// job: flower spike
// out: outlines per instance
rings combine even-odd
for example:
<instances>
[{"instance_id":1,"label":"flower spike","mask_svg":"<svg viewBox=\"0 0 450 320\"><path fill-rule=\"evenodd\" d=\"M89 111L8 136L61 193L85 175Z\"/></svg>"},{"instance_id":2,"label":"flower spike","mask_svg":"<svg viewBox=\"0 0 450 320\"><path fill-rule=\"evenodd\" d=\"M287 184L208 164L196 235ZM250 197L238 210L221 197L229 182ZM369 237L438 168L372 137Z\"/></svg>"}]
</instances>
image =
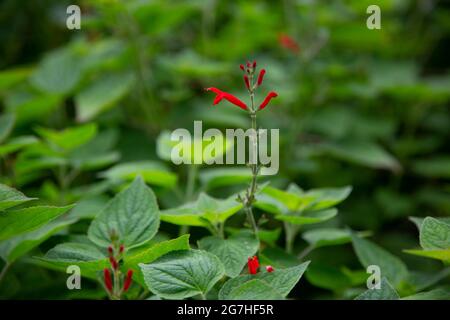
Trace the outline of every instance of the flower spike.
<instances>
[{"instance_id":1,"label":"flower spike","mask_svg":"<svg viewBox=\"0 0 450 320\"><path fill-rule=\"evenodd\" d=\"M211 91L217 94L213 102L213 106L219 103L223 99L225 99L231 103L241 108L242 109L247 110L247 105L239 99L233 95L226 92L220 90L214 87L209 87L211 88L206 88L206 91Z\"/></svg>"},{"instance_id":2,"label":"flower spike","mask_svg":"<svg viewBox=\"0 0 450 320\"><path fill-rule=\"evenodd\" d=\"M278 94L276 92L272 91L271 92L270 91L266 97L265 97L264 101L260 104L259 109L260 110L264 109L273 97L274 98L278 96Z\"/></svg>"},{"instance_id":3,"label":"flower spike","mask_svg":"<svg viewBox=\"0 0 450 320\"><path fill-rule=\"evenodd\" d=\"M257 81L257 85L260 86L262 84L264 76L266 72L266 70L265 69L261 69L259 73Z\"/></svg>"}]
</instances>

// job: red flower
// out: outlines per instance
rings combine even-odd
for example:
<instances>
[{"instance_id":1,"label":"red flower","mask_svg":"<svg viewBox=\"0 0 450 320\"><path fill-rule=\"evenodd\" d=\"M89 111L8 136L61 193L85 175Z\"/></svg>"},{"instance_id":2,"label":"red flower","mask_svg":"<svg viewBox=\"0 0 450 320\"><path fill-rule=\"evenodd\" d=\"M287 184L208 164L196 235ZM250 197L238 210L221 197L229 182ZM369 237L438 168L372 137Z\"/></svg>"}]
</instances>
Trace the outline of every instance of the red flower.
<instances>
[{"instance_id":1,"label":"red flower","mask_svg":"<svg viewBox=\"0 0 450 320\"><path fill-rule=\"evenodd\" d=\"M112 256L110 258L109 257L110 263L113 269L116 270L118 269L118 264L117 260L113 257Z\"/></svg>"},{"instance_id":2,"label":"red flower","mask_svg":"<svg viewBox=\"0 0 450 320\"><path fill-rule=\"evenodd\" d=\"M110 293L112 293L113 287L112 283L110 270L107 268L105 268L104 271L104 282L105 286Z\"/></svg>"},{"instance_id":3,"label":"red flower","mask_svg":"<svg viewBox=\"0 0 450 320\"><path fill-rule=\"evenodd\" d=\"M128 270L125 281L124 280L123 292L126 292L129 288L132 282L132 280L133 270L129 269L131 270Z\"/></svg>"},{"instance_id":4,"label":"red flower","mask_svg":"<svg viewBox=\"0 0 450 320\"><path fill-rule=\"evenodd\" d=\"M233 104L241 108L242 109L247 110L247 105L239 99L233 95L226 92L224 92L214 87L209 87L211 88L206 88L206 91L212 91L217 94L217 95L214 100L213 105L215 105L219 103L222 99L226 99L227 100Z\"/></svg>"},{"instance_id":5,"label":"red flower","mask_svg":"<svg viewBox=\"0 0 450 320\"><path fill-rule=\"evenodd\" d=\"M247 75L244 75L244 81L246 86L248 90L250 90L250 86L249 79Z\"/></svg>"},{"instance_id":6,"label":"red flower","mask_svg":"<svg viewBox=\"0 0 450 320\"><path fill-rule=\"evenodd\" d=\"M124 250L124 245L122 245L124 244L120 245L119 249L119 253L122 254L123 254Z\"/></svg>"},{"instance_id":7,"label":"red flower","mask_svg":"<svg viewBox=\"0 0 450 320\"><path fill-rule=\"evenodd\" d=\"M256 274L258 271L259 266L259 262L257 256L253 256L248 258L248 270L250 274Z\"/></svg>"},{"instance_id":8,"label":"red flower","mask_svg":"<svg viewBox=\"0 0 450 320\"><path fill-rule=\"evenodd\" d=\"M264 109L270 101L273 98L278 96L278 94L276 92L272 91L271 92L270 91L266 97L265 97L264 101L260 104L259 109L260 110Z\"/></svg>"},{"instance_id":9,"label":"red flower","mask_svg":"<svg viewBox=\"0 0 450 320\"><path fill-rule=\"evenodd\" d=\"M264 70L266 69L261 69L259 73L257 81L257 85L259 86L261 85L266 71Z\"/></svg>"},{"instance_id":10,"label":"red flower","mask_svg":"<svg viewBox=\"0 0 450 320\"><path fill-rule=\"evenodd\" d=\"M286 34L280 34L279 37L279 43L285 48L296 54L298 54L300 50L300 48L296 41L293 38Z\"/></svg>"},{"instance_id":11,"label":"red flower","mask_svg":"<svg viewBox=\"0 0 450 320\"><path fill-rule=\"evenodd\" d=\"M266 266L266 271L270 273L274 271L274 268L273 267L269 265L270 266Z\"/></svg>"},{"instance_id":12,"label":"red flower","mask_svg":"<svg viewBox=\"0 0 450 320\"><path fill-rule=\"evenodd\" d=\"M108 253L110 257L113 256L113 248L114 247L110 246L108 248Z\"/></svg>"}]
</instances>

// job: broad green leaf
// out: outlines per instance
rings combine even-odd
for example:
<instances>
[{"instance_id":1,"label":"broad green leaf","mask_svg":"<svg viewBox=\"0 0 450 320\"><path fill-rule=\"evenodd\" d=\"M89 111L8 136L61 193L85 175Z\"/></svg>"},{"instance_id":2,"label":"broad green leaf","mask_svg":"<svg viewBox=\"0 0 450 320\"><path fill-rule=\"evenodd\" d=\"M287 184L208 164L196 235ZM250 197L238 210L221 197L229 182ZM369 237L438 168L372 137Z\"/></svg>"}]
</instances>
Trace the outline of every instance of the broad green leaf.
<instances>
[{"instance_id":1,"label":"broad green leaf","mask_svg":"<svg viewBox=\"0 0 450 320\"><path fill-rule=\"evenodd\" d=\"M15 68L13 69L9 69L0 71L0 92L5 90L9 88L26 79L26 78L30 73L32 70L29 68Z\"/></svg>"},{"instance_id":2,"label":"broad green leaf","mask_svg":"<svg viewBox=\"0 0 450 320\"><path fill-rule=\"evenodd\" d=\"M235 195L223 200L211 197L203 193L201 193L196 201L181 206L173 209L165 210L161 212L161 220L167 222L180 225L201 226L208 226L207 220L214 225L225 222L224 221L228 218L239 211L242 207L242 203L237 202Z\"/></svg>"},{"instance_id":3,"label":"broad green leaf","mask_svg":"<svg viewBox=\"0 0 450 320\"><path fill-rule=\"evenodd\" d=\"M420 243L423 249L428 250L433 250L450 249L450 224L443 222L431 217L426 217L423 222L420 229Z\"/></svg>"},{"instance_id":4,"label":"broad green leaf","mask_svg":"<svg viewBox=\"0 0 450 320\"><path fill-rule=\"evenodd\" d=\"M307 210L322 210L337 205L348 197L352 190L352 187L348 187L338 188L332 188L314 189L306 192L307 198L311 197L315 200L311 204L306 207Z\"/></svg>"},{"instance_id":5,"label":"broad green leaf","mask_svg":"<svg viewBox=\"0 0 450 320\"><path fill-rule=\"evenodd\" d=\"M262 280L257 279L253 279L242 284L238 286L231 291L227 297L227 300L282 300L284 297L281 295L266 282Z\"/></svg>"},{"instance_id":6,"label":"broad green leaf","mask_svg":"<svg viewBox=\"0 0 450 320\"><path fill-rule=\"evenodd\" d=\"M10 139L6 144L0 145L0 157L17 151L25 147L38 142L38 141L35 137L31 136L21 136L14 138Z\"/></svg>"},{"instance_id":7,"label":"broad green leaf","mask_svg":"<svg viewBox=\"0 0 450 320\"><path fill-rule=\"evenodd\" d=\"M264 248L259 255L261 264L273 266L275 269L282 269L297 266L299 261L296 255L287 253L287 252L280 248L275 246L276 247L272 247Z\"/></svg>"},{"instance_id":8,"label":"broad green leaf","mask_svg":"<svg viewBox=\"0 0 450 320\"><path fill-rule=\"evenodd\" d=\"M0 115L0 143L7 138L11 131L14 126L15 120L15 115L10 113L5 113L7 114Z\"/></svg>"},{"instance_id":9,"label":"broad green leaf","mask_svg":"<svg viewBox=\"0 0 450 320\"><path fill-rule=\"evenodd\" d=\"M8 239L23 233L33 231L61 215L65 213L73 207L73 205L62 207L42 206L38 206L0 213L0 241Z\"/></svg>"},{"instance_id":10,"label":"broad green leaf","mask_svg":"<svg viewBox=\"0 0 450 320\"><path fill-rule=\"evenodd\" d=\"M6 185L2 184L0 184L0 211L2 211L8 208L13 207L28 201L36 199L34 198L29 198L19 191Z\"/></svg>"},{"instance_id":11,"label":"broad green leaf","mask_svg":"<svg viewBox=\"0 0 450 320\"><path fill-rule=\"evenodd\" d=\"M36 130L40 136L47 140L50 143L66 151L72 150L86 143L92 139L96 135L97 131L97 125L93 123L74 127L67 128L61 131L57 131L52 129L41 128L37 128Z\"/></svg>"},{"instance_id":12,"label":"broad green leaf","mask_svg":"<svg viewBox=\"0 0 450 320\"><path fill-rule=\"evenodd\" d=\"M320 228L307 231L302 234L302 238L310 244L316 248L326 246L330 246L339 245L351 242L351 232L345 229L329 228ZM358 233L359 236L363 236L368 233Z\"/></svg>"},{"instance_id":13,"label":"broad green leaf","mask_svg":"<svg viewBox=\"0 0 450 320\"><path fill-rule=\"evenodd\" d=\"M219 293L219 300L225 300L230 299L233 290L252 280L260 280L268 284L269 287L281 297L285 298L298 282L305 271L309 264L309 261L296 266L284 269L277 269L270 273L262 271L254 275L247 274L236 277L229 280L224 284Z\"/></svg>"},{"instance_id":14,"label":"broad green leaf","mask_svg":"<svg viewBox=\"0 0 450 320\"><path fill-rule=\"evenodd\" d=\"M214 254L219 257L225 268L225 272L227 276L232 277L238 276L246 264L248 257L252 256L257 252L259 245L257 239L253 236L251 232L241 232L241 233L233 235L226 239L223 239L219 237L212 236L201 239L198 243L199 249L205 250Z\"/></svg>"},{"instance_id":15,"label":"broad green leaf","mask_svg":"<svg viewBox=\"0 0 450 320\"><path fill-rule=\"evenodd\" d=\"M330 209L315 211L307 211L300 213L284 214L276 215L276 219L298 225L311 224L323 222L333 218L337 215L337 209L334 208Z\"/></svg>"},{"instance_id":16,"label":"broad green leaf","mask_svg":"<svg viewBox=\"0 0 450 320\"><path fill-rule=\"evenodd\" d=\"M150 240L156 233L159 227L159 210L155 196L150 188L146 186L142 178L137 177L129 187L116 195L98 215L92 222L88 231L88 235L91 241L102 247L107 247L111 243L110 234L113 231L117 233L120 241L128 248L139 246Z\"/></svg>"},{"instance_id":17,"label":"broad green leaf","mask_svg":"<svg viewBox=\"0 0 450 320\"><path fill-rule=\"evenodd\" d=\"M436 284L446 278L450 275L450 266L438 272L422 272L414 271L410 272L408 277L406 281L407 284L412 287L414 292L418 292L428 288Z\"/></svg>"},{"instance_id":18,"label":"broad green leaf","mask_svg":"<svg viewBox=\"0 0 450 320\"><path fill-rule=\"evenodd\" d=\"M175 186L177 182L177 175L170 171L167 167L160 163L153 161L139 161L135 162L121 163L101 173L101 176L111 180L128 181L132 180L138 175L142 177L146 183L159 186L171 188Z\"/></svg>"},{"instance_id":19,"label":"broad green leaf","mask_svg":"<svg viewBox=\"0 0 450 320\"><path fill-rule=\"evenodd\" d=\"M83 122L88 121L96 117L96 116L112 107L122 98L126 95L131 88L134 82L134 76L131 74L111 74L96 79L94 83L89 85L80 92L75 98L77 117L78 121Z\"/></svg>"},{"instance_id":20,"label":"broad green leaf","mask_svg":"<svg viewBox=\"0 0 450 320\"><path fill-rule=\"evenodd\" d=\"M315 263L313 262L308 268L305 275L308 281L313 285L317 287L334 291L339 291L352 286L351 279L340 269L335 267L320 263Z\"/></svg>"},{"instance_id":21,"label":"broad green leaf","mask_svg":"<svg viewBox=\"0 0 450 320\"><path fill-rule=\"evenodd\" d=\"M386 278L383 277L380 284L381 288L379 289L373 288L375 289L369 289L360 295L355 298L355 300L397 300L400 298L398 294Z\"/></svg>"},{"instance_id":22,"label":"broad green leaf","mask_svg":"<svg viewBox=\"0 0 450 320\"><path fill-rule=\"evenodd\" d=\"M444 250L404 250L406 253L424 257L440 260L444 262L445 263L450 263L450 249L446 249Z\"/></svg>"},{"instance_id":23,"label":"broad green leaf","mask_svg":"<svg viewBox=\"0 0 450 320\"><path fill-rule=\"evenodd\" d=\"M401 166L397 159L377 144L367 141L349 141L335 144L328 144L320 146L323 151L339 159L360 165L378 169L388 169L393 171L397 171L401 170Z\"/></svg>"},{"instance_id":24,"label":"broad green leaf","mask_svg":"<svg viewBox=\"0 0 450 320\"><path fill-rule=\"evenodd\" d=\"M402 298L402 300L450 300L450 292L449 288L445 289L438 289L440 288L432 290L425 292L421 292L405 297Z\"/></svg>"},{"instance_id":25,"label":"broad green leaf","mask_svg":"<svg viewBox=\"0 0 450 320\"><path fill-rule=\"evenodd\" d=\"M352 241L355 252L361 264L366 268L371 265L375 265L379 266L382 276L387 278L387 280L396 286L408 276L408 271L406 266L400 259L384 249L366 239L361 238L354 234L352 234Z\"/></svg>"},{"instance_id":26,"label":"broad green leaf","mask_svg":"<svg viewBox=\"0 0 450 320\"><path fill-rule=\"evenodd\" d=\"M428 159L421 160L417 160L417 161L413 163L413 170L418 174L426 177L435 178L450 178L450 157L446 156L436 156L436 157Z\"/></svg>"},{"instance_id":27,"label":"broad green leaf","mask_svg":"<svg viewBox=\"0 0 450 320\"><path fill-rule=\"evenodd\" d=\"M252 176L251 171L247 168L213 168L211 169L205 169L200 172L199 177L201 182L209 189L220 187L233 185L244 184L251 182Z\"/></svg>"},{"instance_id":28,"label":"broad green leaf","mask_svg":"<svg viewBox=\"0 0 450 320\"><path fill-rule=\"evenodd\" d=\"M224 274L224 267L218 258L214 255L205 251L197 250L183 251L170 253L150 264L140 264L144 279L150 291L163 298L170 299L182 299L201 294L205 296L219 279L220 280Z\"/></svg>"},{"instance_id":29,"label":"broad green leaf","mask_svg":"<svg viewBox=\"0 0 450 320\"><path fill-rule=\"evenodd\" d=\"M419 231L420 231L423 223L425 219L426 218L420 217L409 217L409 220L413 222L415 224ZM433 218L439 221L450 225L450 217L441 217L437 218Z\"/></svg>"},{"instance_id":30,"label":"broad green leaf","mask_svg":"<svg viewBox=\"0 0 450 320\"><path fill-rule=\"evenodd\" d=\"M38 94L31 96L25 100L7 106L7 110L15 114L17 124L22 125L48 117L55 109L63 103L63 99L61 96L53 94Z\"/></svg>"},{"instance_id":31,"label":"broad green leaf","mask_svg":"<svg viewBox=\"0 0 450 320\"><path fill-rule=\"evenodd\" d=\"M84 219L94 219L97 215L105 206L110 199L107 196L101 195L97 196L88 197L80 199L77 203L75 207L71 210L70 215L71 218Z\"/></svg>"},{"instance_id":32,"label":"broad green leaf","mask_svg":"<svg viewBox=\"0 0 450 320\"><path fill-rule=\"evenodd\" d=\"M14 237L0 243L0 255L3 259L9 263L11 263L33 249L46 240L52 235L57 232L65 228L76 221L75 219L65 219L63 220L53 221L36 230Z\"/></svg>"},{"instance_id":33,"label":"broad green leaf","mask_svg":"<svg viewBox=\"0 0 450 320\"><path fill-rule=\"evenodd\" d=\"M46 55L30 78L33 86L42 91L50 93L62 94L66 94L72 91L76 86L81 78L82 74L81 73L80 60L70 48L64 48L52 52Z\"/></svg>"}]
</instances>

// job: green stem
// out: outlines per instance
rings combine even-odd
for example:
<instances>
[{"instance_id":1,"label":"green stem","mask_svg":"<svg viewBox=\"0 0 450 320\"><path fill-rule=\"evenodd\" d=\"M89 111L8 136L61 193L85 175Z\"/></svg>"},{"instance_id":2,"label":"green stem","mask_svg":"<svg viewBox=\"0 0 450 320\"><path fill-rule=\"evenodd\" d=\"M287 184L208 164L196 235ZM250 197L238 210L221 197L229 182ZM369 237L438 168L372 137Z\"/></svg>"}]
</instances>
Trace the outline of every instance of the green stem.
<instances>
[{"instance_id":1,"label":"green stem","mask_svg":"<svg viewBox=\"0 0 450 320\"><path fill-rule=\"evenodd\" d=\"M309 245L298 255L298 259L301 260L309 254L314 248L314 246L313 245Z\"/></svg>"},{"instance_id":2,"label":"green stem","mask_svg":"<svg viewBox=\"0 0 450 320\"><path fill-rule=\"evenodd\" d=\"M293 252L293 248L296 236L297 236L298 232L298 227L290 224L286 222L284 222L285 234L285 246L287 253L292 254Z\"/></svg>"}]
</instances>

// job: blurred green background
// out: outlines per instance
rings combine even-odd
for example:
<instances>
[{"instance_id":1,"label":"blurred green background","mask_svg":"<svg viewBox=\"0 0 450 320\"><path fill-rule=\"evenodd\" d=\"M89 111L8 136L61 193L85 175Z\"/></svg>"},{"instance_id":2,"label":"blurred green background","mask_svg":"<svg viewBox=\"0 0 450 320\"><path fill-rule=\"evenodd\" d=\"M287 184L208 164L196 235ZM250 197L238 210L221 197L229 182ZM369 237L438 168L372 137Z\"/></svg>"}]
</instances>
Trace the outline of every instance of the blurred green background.
<instances>
[{"instance_id":1,"label":"blurred green background","mask_svg":"<svg viewBox=\"0 0 450 320\"><path fill-rule=\"evenodd\" d=\"M31 1L3 0L0 5L0 109L2 114L15 114L15 125L8 137L0 135L1 181L45 202L59 204L87 199L88 206L106 202L104 192L110 188L102 172L114 165L136 161L158 160L157 139L164 130L193 127L193 120L203 120L205 127L226 128L249 127L248 115L226 103L212 107L213 96L204 92L203 88L213 86L246 98L238 65L252 59L268 71L258 99L271 89L280 94L268 108L258 114L259 125L264 128L279 128L281 137L280 173L269 180L275 185L284 186L291 180L305 189L352 185L353 192L340 208L339 218L329 224L371 231L376 241L417 269L434 271L441 267L438 262L406 255L401 249L418 247L417 231L408 216L450 216L450 114L448 110L450 99L450 3L446 1L418 0L371 0L195 1L107 0L87 1L37 0ZM59 129L96 122L97 141L70 155L70 162L64 168L72 179L57 180L62 161L57 155L33 149L34 137L41 127ZM317 251L316 260L332 266L351 265L356 260L349 248ZM71 3L81 6L81 30L67 30L66 9ZM60 294L45 280L45 288L11 291L7 295L19 297L38 297L42 289L49 298ZM368 30L366 8L373 3L381 7L381 30ZM173 207L180 203L164 185L156 186L162 208ZM326 291L307 285L298 296L302 298L329 297ZM211 195L222 196L233 188L220 185L206 188ZM167 164L183 184L187 179L186 168ZM208 182L208 167L202 167L198 184ZM45 270L39 270L33 277L49 277Z\"/></svg>"}]
</instances>

